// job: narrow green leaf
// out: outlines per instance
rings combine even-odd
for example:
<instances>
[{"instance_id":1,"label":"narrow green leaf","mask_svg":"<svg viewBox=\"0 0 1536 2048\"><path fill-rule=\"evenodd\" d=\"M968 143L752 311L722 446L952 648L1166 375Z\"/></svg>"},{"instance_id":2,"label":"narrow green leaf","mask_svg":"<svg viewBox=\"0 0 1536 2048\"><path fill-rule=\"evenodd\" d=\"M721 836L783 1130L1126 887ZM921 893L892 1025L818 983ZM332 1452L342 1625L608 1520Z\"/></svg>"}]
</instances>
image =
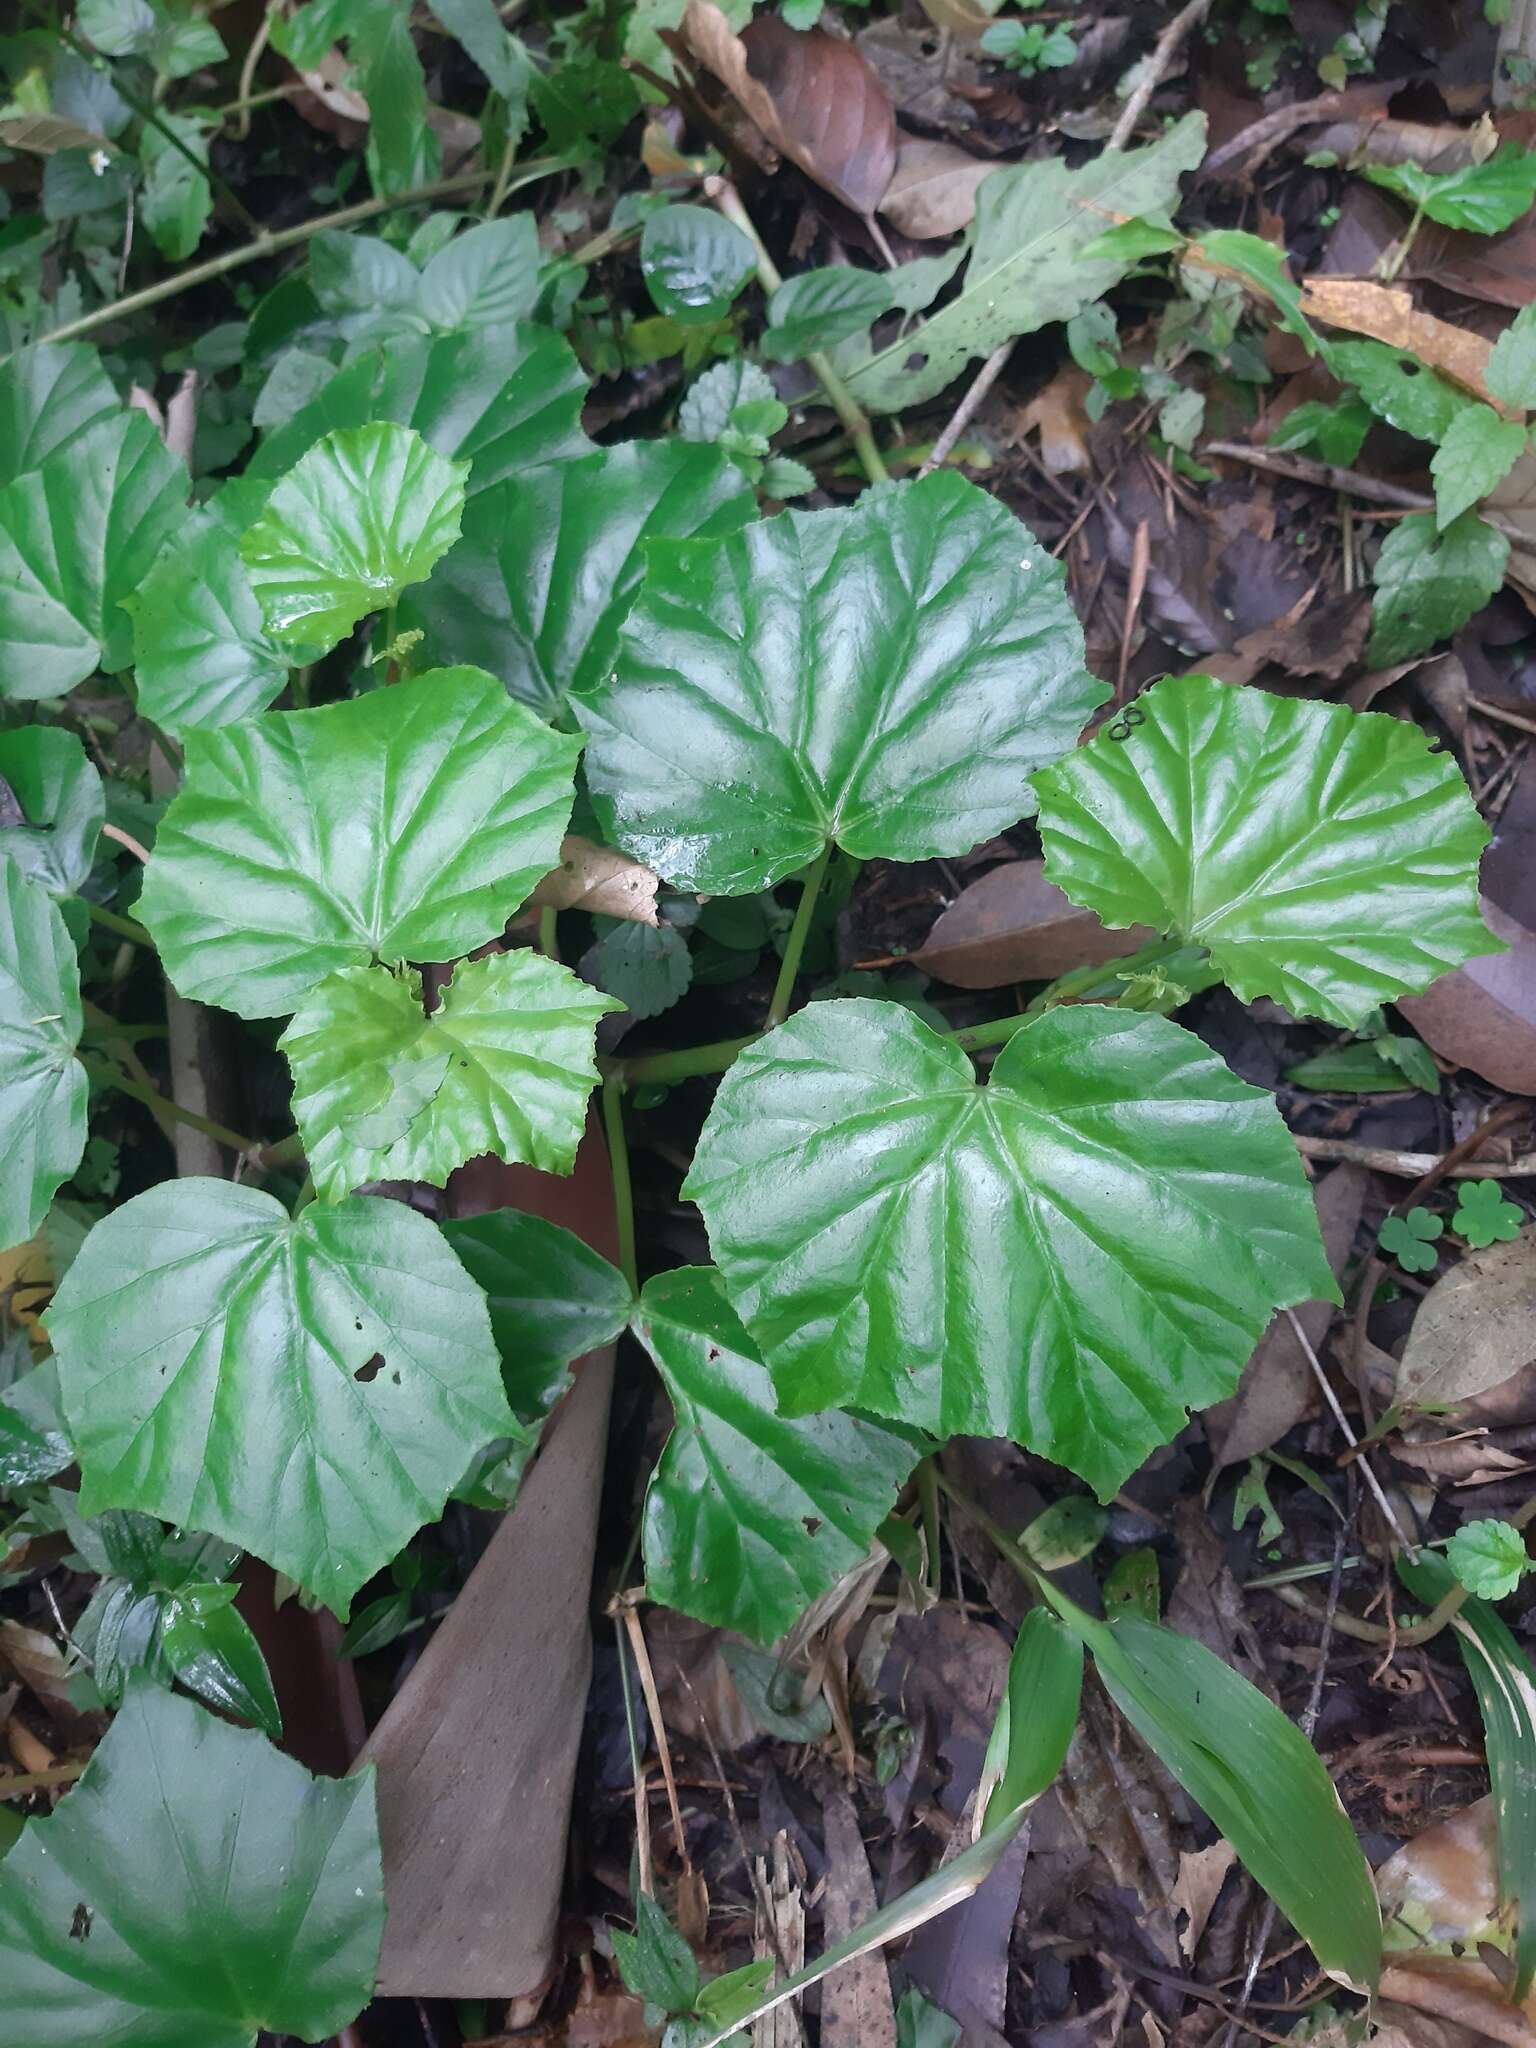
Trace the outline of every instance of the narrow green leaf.
<instances>
[{"instance_id":1,"label":"narrow green leaf","mask_svg":"<svg viewBox=\"0 0 1536 2048\"><path fill-rule=\"evenodd\" d=\"M1083 1665L1083 1642L1044 1606L1033 1608L1022 1624L1010 1660L1008 1680L984 1757L977 1807L982 1829L999 1825L1043 1796L1061 1769L1077 1723L1080 1706Z\"/></svg>"},{"instance_id":2,"label":"narrow green leaf","mask_svg":"<svg viewBox=\"0 0 1536 2048\"><path fill-rule=\"evenodd\" d=\"M260 2029L317 2042L347 2024L370 1998L384 1925L383 1881L372 1770L337 1781L315 1778L253 1731L239 1730L144 1680L136 1682L81 1780L52 1815L30 1821L0 1868L0 1954L6 1982L8 2048L79 2048L83 2041L111 2042L114 2048L251 2048Z\"/></svg>"},{"instance_id":3,"label":"narrow green leaf","mask_svg":"<svg viewBox=\"0 0 1536 2048\"><path fill-rule=\"evenodd\" d=\"M160 1615L160 1642L168 1665L180 1683L212 1707L256 1725L273 1743L282 1740L281 1715L265 1660L250 1627L232 1604L239 1589L232 1585L188 1586L164 1600Z\"/></svg>"},{"instance_id":4,"label":"narrow green leaf","mask_svg":"<svg viewBox=\"0 0 1536 2048\"><path fill-rule=\"evenodd\" d=\"M1310 355L1319 354L1323 344L1303 312L1300 289L1290 274L1284 249L1258 235L1238 230L1218 230L1205 233L1193 247L1194 252L1219 269L1229 270L1272 301L1281 313L1281 324L1297 335L1304 343Z\"/></svg>"},{"instance_id":5,"label":"narrow green leaf","mask_svg":"<svg viewBox=\"0 0 1536 2048\"><path fill-rule=\"evenodd\" d=\"M366 152L370 178L375 192L382 195L409 190L435 179L441 172L441 148L427 118L429 109L424 74L411 29L410 9L399 6L399 0L355 0L347 13L351 55L360 68L360 88L371 112Z\"/></svg>"},{"instance_id":6,"label":"narrow green leaf","mask_svg":"<svg viewBox=\"0 0 1536 2048\"><path fill-rule=\"evenodd\" d=\"M1048 878L1111 928L1142 924L1208 948L1216 969L1244 1002L1268 995L1298 1013L1356 1027L1375 1005L1421 989L1470 957L1502 950L1477 913L1478 860L1489 838L1452 756L1432 754L1421 731L1399 720L1194 677L1170 680L1142 693L1128 718L1036 778Z\"/></svg>"},{"instance_id":7,"label":"narrow green leaf","mask_svg":"<svg viewBox=\"0 0 1536 2048\"><path fill-rule=\"evenodd\" d=\"M1511 546L1505 534L1466 511L1439 533L1433 514L1412 514L1393 525L1376 558L1373 622L1366 658L1375 668L1411 658L1449 637L1498 591L1502 584Z\"/></svg>"},{"instance_id":8,"label":"narrow green leaf","mask_svg":"<svg viewBox=\"0 0 1536 2048\"><path fill-rule=\"evenodd\" d=\"M1228 1395L1275 1307L1309 1298L1338 1299L1294 1146L1269 1096L1246 1086L1191 1035L1169 1021L1086 1006L1049 1010L1015 1035L996 1060L990 1086L976 1087L967 1056L897 1005L854 999L811 1005L740 1057L721 1083L683 1191L700 1205L729 1295L769 1362L784 1415L854 1405L938 1434L1007 1435L1080 1474L1104 1499L1198 1407Z\"/></svg>"},{"instance_id":9,"label":"narrow green leaf","mask_svg":"<svg viewBox=\"0 0 1536 2048\"><path fill-rule=\"evenodd\" d=\"M213 1179L171 1180L129 1201L95 1226L57 1291L48 1321L83 1478L83 1512L123 1505L221 1535L255 1553L344 1613L356 1589L439 1512L474 1450L511 1426L484 1298L433 1224L404 1205L373 1197L309 1206L294 1220L264 1192Z\"/></svg>"},{"instance_id":10,"label":"narrow green leaf","mask_svg":"<svg viewBox=\"0 0 1536 2048\"><path fill-rule=\"evenodd\" d=\"M680 887L733 896L771 887L836 843L852 855L910 861L961 853L1016 822L1030 806L1026 775L1067 751L1106 688L1084 670L1082 635L1066 595L1063 570L1004 506L953 472L867 494L850 509L785 513L725 538L654 545L613 674L575 702L589 735L586 774L606 836Z\"/></svg>"},{"instance_id":11,"label":"narrow green leaf","mask_svg":"<svg viewBox=\"0 0 1536 2048\"><path fill-rule=\"evenodd\" d=\"M788 1419L777 1411L772 1380L712 1269L694 1267L664 1274L646 1284L634 1325L667 1385L677 1420L647 1491L643 1528L647 1586L652 1597L673 1609L767 1644L785 1632L811 1602L863 1559L922 1447L871 1422L836 1412Z\"/></svg>"},{"instance_id":12,"label":"narrow green leaf","mask_svg":"<svg viewBox=\"0 0 1536 2048\"><path fill-rule=\"evenodd\" d=\"M1505 404L1527 412L1536 409L1536 305L1524 306L1495 342L1485 369L1485 381L1492 395Z\"/></svg>"},{"instance_id":13,"label":"narrow green leaf","mask_svg":"<svg viewBox=\"0 0 1536 2048\"><path fill-rule=\"evenodd\" d=\"M756 269L755 253L747 236L712 207L671 203L646 216L640 247L640 269L656 310L686 325L715 323L722 319Z\"/></svg>"},{"instance_id":14,"label":"narrow green leaf","mask_svg":"<svg viewBox=\"0 0 1536 2048\"><path fill-rule=\"evenodd\" d=\"M101 778L76 735L61 728L32 726L0 732L0 779L9 787L23 814L23 824L0 824L0 856L10 860L23 875L56 898L72 896L91 871L106 807Z\"/></svg>"},{"instance_id":15,"label":"narrow green leaf","mask_svg":"<svg viewBox=\"0 0 1536 2048\"><path fill-rule=\"evenodd\" d=\"M375 967L349 967L327 977L301 1005L279 1043L294 1073L293 1109L319 1195L334 1202L369 1180L413 1180L443 1187L454 1168L483 1154L568 1175L586 1120L586 1101L596 1080L595 1031L600 1017L621 1007L557 963L526 949L459 963L430 1017L424 1012L420 974L393 975Z\"/></svg>"},{"instance_id":16,"label":"narrow green leaf","mask_svg":"<svg viewBox=\"0 0 1536 2048\"><path fill-rule=\"evenodd\" d=\"M406 587L423 579L459 536L469 463L444 459L412 430L383 423L334 432L315 445L274 489L263 512L241 539L240 552L270 631L280 639L331 647L366 614L392 606Z\"/></svg>"},{"instance_id":17,"label":"narrow green leaf","mask_svg":"<svg viewBox=\"0 0 1536 2048\"><path fill-rule=\"evenodd\" d=\"M41 343L15 351L0 367L0 486L36 469L98 422L122 412L120 401L95 349L81 343Z\"/></svg>"},{"instance_id":18,"label":"narrow green leaf","mask_svg":"<svg viewBox=\"0 0 1536 2048\"><path fill-rule=\"evenodd\" d=\"M161 823L138 908L179 991L250 1017L288 1015L329 974L345 967L456 959L497 938L538 879L556 864L570 813L578 741L550 731L479 670L446 668L354 700L307 711L270 713L228 730L189 732L185 782Z\"/></svg>"},{"instance_id":19,"label":"narrow green leaf","mask_svg":"<svg viewBox=\"0 0 1536 2048\"><path fill-rule=\"evenodd\" d=\"M1526 427L1504 419L1489 406L1474 404L1461 411L1452 421L1430 464L1435 487L1437 524L1441 530L1491 492L1508 473L1526 447Z\"/></svg>"},{"instance_id":20,"label":"narrow green leaf","mask_svg":"<svg viewBox=\"0 0 1536 2048\"><path fill-rule=\"evenodd\" d=\"M87 1078L74 1055L83 1024L76 952L56 904L9 859L0 858L0 1125L5 1131L6 1162L0 1178L0 1250L26 1242L37 1229L58 1187L78 1166L87 1136Z\"/></svg>"}]
</instances>

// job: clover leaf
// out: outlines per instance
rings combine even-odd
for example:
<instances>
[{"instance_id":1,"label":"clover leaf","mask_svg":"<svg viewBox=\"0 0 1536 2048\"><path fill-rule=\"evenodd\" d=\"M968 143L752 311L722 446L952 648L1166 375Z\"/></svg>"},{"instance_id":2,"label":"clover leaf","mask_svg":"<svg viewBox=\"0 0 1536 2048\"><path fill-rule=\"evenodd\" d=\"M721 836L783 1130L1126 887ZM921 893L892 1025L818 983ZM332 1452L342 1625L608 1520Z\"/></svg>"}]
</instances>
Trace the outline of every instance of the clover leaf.
<instances>
[{"instance_id":1,"label":"clover leaf","mask_svg":"<svg viewBox=\"0 0 1536 2048\"><path fill-rule=\"evenodd\" d=\"M1442 1235L1444 1228L1443 1219L1422 1207L1414 1207L1404 1216L1388 1216L1378 1230L1378 1244L1381 1249L1395 1257L1402 1269L1409 1272L1428 1272L1437 1265L1438 1253L1431 1247Z\"/></svg>"},{"instance_id":2,"label":"clover leaf","mask_svg":"<svg viewBox=\"0 0 1536 2048\"><path fill-rule=\"evenodd\" d=\"M1473 1248L1484 1249L1497 1241L1512 1241L1518 1237L1524 1222L1524 1211L1505 1198L1500 1183L1493 1179L1463 1182L1458 1193L1458 1206L1452 1218L1451 1228Z\"/></svg>"}]
</instances>

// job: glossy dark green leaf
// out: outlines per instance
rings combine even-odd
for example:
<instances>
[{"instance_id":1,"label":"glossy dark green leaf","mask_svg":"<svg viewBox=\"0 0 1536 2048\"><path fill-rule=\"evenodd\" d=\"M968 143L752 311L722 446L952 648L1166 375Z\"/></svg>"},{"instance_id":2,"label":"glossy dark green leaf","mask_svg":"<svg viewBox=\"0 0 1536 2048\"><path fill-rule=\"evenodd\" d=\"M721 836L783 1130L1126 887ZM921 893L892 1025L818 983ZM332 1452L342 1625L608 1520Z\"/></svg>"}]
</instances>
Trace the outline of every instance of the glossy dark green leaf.
<instances>
[{"instance_id":1,"label":"glossy dark green leaf","mask_svg":"<svg viewBox=\"0 0 1536 2048\"><path fill-rule=\"evenodd\" d=\"M1398 193L1429 219L1447 227L1489 235L1504 231L1529 210L1536 193L1536 154L1508 144L1486 160L1439 173L1414 162L1363 164L1360 171L1369 181Z\"/></svg>"},{"instance_id":2,"label":"glossy dark green leaf","mask_svg":"<svg viewBox=\"0 0 1536 2048\"><path fill-rule=\"evenodd\" d=\"M62 695L100 667L112 673L129 666L130 622L119 601L137 587L162 547L186 517L187 475L143 413L123 411L100 418L33 470L0 489L0 698L33 699Z\"/></svg>"},{"instance_id":3,"label":"glossy dark green leaf","mask_svg":"<svg viewBox=\"0 0 1536 2048\"><path fill-rule=\"evenodd\" d=\"M664 1378L677 1420L646 1492L643 1541L648 1592L666 1606L765 1643L784 1633L814 1599L862 1560L922 1447L872 1422L837 1412L789 1418L777 1411L773 1382L711 1268L683 1268L649 1281L636 1312L635 1329Z\"/></svg>"},{"instance_id":4,"label":"glossy dark green leaf","mask_svg":"<svg viewBox=\"0 0 1536 2048\"><path fill-rule=\"evenodd\" d=\"M579 423L589 383L565 340L546 329L521 325L499 330L441 337L401 336L385 342L332 375L319 393L265 440L247 468L249 476L280 476L327 433L383 420L413 429L444 457L469 459L469 497L539 464L567 461L594 452Z\"/></svg>"},{"instance_id":5,"label":"glossy dark green leaf","mask_svg":"<svg viewBox=\"0 0 1536 2048\"><path fill-rule=\"evenodd\" d=\"M372 1770L335 1781L315 1778L252 1731L238 1729L142 1679L135 1684L79 1783L49 1817L31 1822L0 1868L0 1957L6 1988L7 2048L77 2048L89 2041L120 2048L251 2048L259 2028L316 2042L348 2023L370 1997L384 1925L382 1870Z\"/></svg>"},{"instance_id":6,"label":"glossy dark green leaf","mask_svg":"<svg viewBox=\"0 0 1536 2048\"><path fill-rule=\"evenodd\" d=\"M666 440L625 444L577 462L562 462L479 493L466 508L463 538L427 583L401 606L401 622L426 629L427 643L440 658L474 663L499 676L513 695L550 719L561 715L568 692L597 684L612 665L620 628L639 584L647 546L655 537L729 533L755 515L755 500L740 473L713 448Z\"/></svg>"},{"instance_id":7,"label":"glossy dark green leaf","mask_svg":"<svg viewBox=\"0 0 1536 2048\"><path fill-rule=\"evenodd\" d=\"M829 347L868 328L892 303L890 287L879 273L844 265L814 270L789 279L774 292L768 307L769 325L760 340L761 353L772 360L788 362Z\"/></svg>"},{"instance_id":8,"label":"glossy dark green leaf","mask_svg":"<svg viewBox=\"0 0 1536 2048\"><path fill-rule=\"evenodd\" d=\"M432 1223L400 1203L359 1196L334 1206L313 1203L292 1220L272 1197L249 1187L196 1177L167 1182L132 1199L95 1226L57 1291L48 1320L81 1469L83 1512L125 1506L224 1536L262 1557L343 1613L357 1588L436 1515L476 1448L511 1425L483 1296Z\"/></svg>"},{"instance_id":9,"label":"glossy dark green leaf","mask_svg":"<svg viewBox=\"0 0 1536 2048\"><path fill-rule=\"evenodd\" d=\"M9 859L0 858L0 1126L5 1132L5 1165L0 1177L0 1250L25 1242L37 1229L57 1188L79 1164L87 1133L87 1078L74 1054L82 1027L77 954L56 904Z\"/></svg>"},{"instance_id":10,"label":"glossy dark green leaf","mask_svg":"<svg viewBox=\"0 0 1536 2048\"><path fill-rule=\"evenodd\" d=\"M13 353L0 367L0 486L39 467L98 421L121 412L120 401L95 349L82 344L40 342Z\"/></svg>"},{"instance_id":11,"label":"glossy dark green leaf","mask_svg":"<svg viewBox=\"0 0 1536 2048\"><path fill-rule=\"evenodd\" d=\"M524 949L459 963L430 1016L424 1012L420 975L352 967L327 977L302 1004L280 1041L294 1077L293 1109L319 1195L335 1201L368 1180L409 1180L444 1186L454 1168L483 1154L568 1175L585 1125L587 1099L596 1081L595 1032L600 1017L620 1007L558 963Z\"/></svg>"},{"instance_id":12,"label":"glossy dark green leaf","mask_svg":"<svg viewBox=\"0 0 1536 2048\"><path fill-rule=\"evenodd\" d=\"M803 867L833 841L855 857L910 861L961 853L1014 823L1032 807L1026 777L1069 749L1106 688L1084 670L1082 635L1066 595L1063 571L1002 504L954 474L946 472L865 495L851 509L785 513L723 539L654 545L613 675L576 701L590 738L585 770L606 836L681 888L730 895L762 890Z\"/></svg>"},{"instance_id":13,"label":"glossy dark green leaf","mask_svg":"<svg viewBox=\"0 0 1536 2048\"><path fill-rule=\"evenodd\" d=\"M469 462L446 460L411 430L387 423L335 431L316 444L273 490L263 511L240 539L240 553L270 632L278 639L330 648L366 614L392 606L406 587L423 579L458 538Z\"/></svg>"},{"instance_id":14,"label":"glossy dark green leaf","mask_svg":"<svg viewBox=\"0 0 1536 2048\"><path fill-rule=\"evenodd\" d=\"M282 1738L282 1721L271 1678L256 1638L233 1604L240 1588L229 1584L189 1585L162 1600L159 1620L161 1649L172 1672L184 1687L223 1712L254 1724L275 1743Z\"/></svg>"},{"instance_id":15,"label":"glossy dark green leaf","mask_svg":"<svg viewBox=\"0 0 1536 2048\"><path fill-rule=\"evenodd\" d=\"M1467 510L1439 532L1434 514L1411 514L1393 526L1383 542L1376 560L1372 629L1366 656L1373 667L1386 666L1422 653L1453 634L1501 588L1511 545L1505 534Z\"/></svg>"},{"instance_id":16,"label":"glossy dark green leaf","mask_svg":"<svg viewBox=\"0 0 1536 2048\"><path fill-rule=\"evenodd\" d=\"M1418 990L1472 956L1502 950L1477 913L1478 860L1488 836L1452 756L1433 753L1420 730L1397 719L1188 676L1158 684L1136 699L1137 722L1114 726L1036 778L1047 877L1110 927L1143 924L1208 948L1216 969L1244 1002L1268 995L1293 1011L1353 1027L1378 1003Z\"/></svg>"},{"instance_id":17,"label":"glossy dark green leaf","mask_svg":"<svg viewBox=\"0 0 1536 2048\"><path fill-rule=\"evenodd\" d=\"M1275 1308L1304 1298L1338 1299L1295 1148L1270 1096L1247 1086L1188 1032L1166 1020L1080 1005L1045 1012L1010 1039L981 1089L963 1052L896 1004L848 1000L811 1005L741 1055L721 1083L683 1192L699 1202L728 1291L771 1367L783 1414L854 1405L938 1434L1007 1435L1080 1474L1104 1499L1198 1407L1228 1395Z\"/></svg>"},{"instance_id":18,"label":"glossy dark green leaf","mask_svg":"<svg viewBox=\"0 0 1536 2048\"><path fill-rule=\"evenodd\" d=\"M1062 1768L1080 1712L1083 1663L1083 1643L1047 1607L1037 1606L1026 1615L1011 1655L1007 1684L988 1743L978 1798L983 1828L1001 1824L1043 1795Z\"/></svg>"},{"instance_id":19,"label":"glossy dark green leaf","mask_svg":"<svg viewBox=\"0 0 1536 2048\"><path fill-rule=\"evenodd\" d=\"M235 728L188 733L186 781L163 818L138 908L179 991L253 1017L287 1015L331 972L372 962L453 960L496 938L538 879L557 863L573 797L576 740L550 731L480 671L451 668L319 710L266 714Z\"/></svg>"},{"instance_id":20,"label":"glossy dark green leaf","mask_svg":"<svg viewBox=\"0 0 1536 2048\"><path fill-rule=\"evenodd\" d=\"M90 873L106 808L101 778L76 735L61 728L32 726L0 732L0 776L19 804L25 823L0 825L0 854L53 897L70 897Z\"/></svg>"},{"instance_id":21,"label":"glossy dark green leaf","mask_svg":"<svg viewBox=\"0 0 1536 2048\"><path fill-rule=\"evenodd\" d=\"M687 325L717 322L722 319L757 267L754 250L747 236L712 207L670 203L647 216L640 243L640 269L656 310Z\"/></svg>"}]
</instances>

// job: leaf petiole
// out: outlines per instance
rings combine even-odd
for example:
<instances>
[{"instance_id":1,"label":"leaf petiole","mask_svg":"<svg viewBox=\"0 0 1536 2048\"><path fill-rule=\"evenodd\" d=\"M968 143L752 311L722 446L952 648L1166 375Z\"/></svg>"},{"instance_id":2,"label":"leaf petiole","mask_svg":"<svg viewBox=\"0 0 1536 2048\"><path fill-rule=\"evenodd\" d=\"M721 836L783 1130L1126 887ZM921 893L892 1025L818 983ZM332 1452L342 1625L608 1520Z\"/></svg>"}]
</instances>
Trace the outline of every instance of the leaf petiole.
<instances>
[{"instance_id":1,"label":"leaf petiole","mask_svg":"<svg viewBox=\"0 0 1536 2048\"><path fill-rule=\"evenodd\" d=\"M619 1256L618 1264L633 1293L638 1291L633 1194L623 1114L624 1081L615 1075L605 1081L603 1091L603 1114L615 1200Z\"/></svg>"},{"instance_id":2,"label":"leaf petiole","mask_svg":"<svg viewBox=\"0 0 1536 2048\"><path fill-rule=\"evenodd\" d=\"M786 942L779 973L770 1003L765 1028L770 1030L782 1023L787 1015L815 909L827 870L832 849L830 841L806 872L800 897Z\"/></svg>"}]
</instances>

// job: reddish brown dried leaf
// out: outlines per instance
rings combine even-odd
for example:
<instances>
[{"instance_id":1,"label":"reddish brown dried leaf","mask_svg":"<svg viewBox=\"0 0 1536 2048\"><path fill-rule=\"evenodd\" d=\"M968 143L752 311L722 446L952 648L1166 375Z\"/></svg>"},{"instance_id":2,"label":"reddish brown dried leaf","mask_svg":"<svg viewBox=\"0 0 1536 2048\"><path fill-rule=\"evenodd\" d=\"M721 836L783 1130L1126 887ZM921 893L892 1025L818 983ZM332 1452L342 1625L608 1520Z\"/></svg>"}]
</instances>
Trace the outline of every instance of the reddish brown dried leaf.
<instances>
[{"instance_id":1,"label":"reddish brown dried leaf","mask_svg":"<svg viewBox=\"0 0 1536 2048\"><path fill-rule=\"evenodd\" d=\"M1442 978L1421 996L1404 998L1398 1007L1435 1052L1515 1095L1536 1095L1536 936L1484 897L1481 911L1492 932L1510 945L1508 952L1480 957Z\"/></svg>"},{"instance_id":2,"label":"reddish brown dried leaf","mask_svg":"<svg viewBox=\"0 0 1536 2048\"><path fill-rule=\"evenodd\" d=\"M923 948L912 958L924 971L953 986L990 989L1019 981L1048 981L1077 967L1117 959L1150 942L1154 935L1147 927L1107 930L1092 912L1078 907L1044 877L1044 862L1033 858L999 867L969 886L937 920Z\"/></svg>"}]
</instances>

